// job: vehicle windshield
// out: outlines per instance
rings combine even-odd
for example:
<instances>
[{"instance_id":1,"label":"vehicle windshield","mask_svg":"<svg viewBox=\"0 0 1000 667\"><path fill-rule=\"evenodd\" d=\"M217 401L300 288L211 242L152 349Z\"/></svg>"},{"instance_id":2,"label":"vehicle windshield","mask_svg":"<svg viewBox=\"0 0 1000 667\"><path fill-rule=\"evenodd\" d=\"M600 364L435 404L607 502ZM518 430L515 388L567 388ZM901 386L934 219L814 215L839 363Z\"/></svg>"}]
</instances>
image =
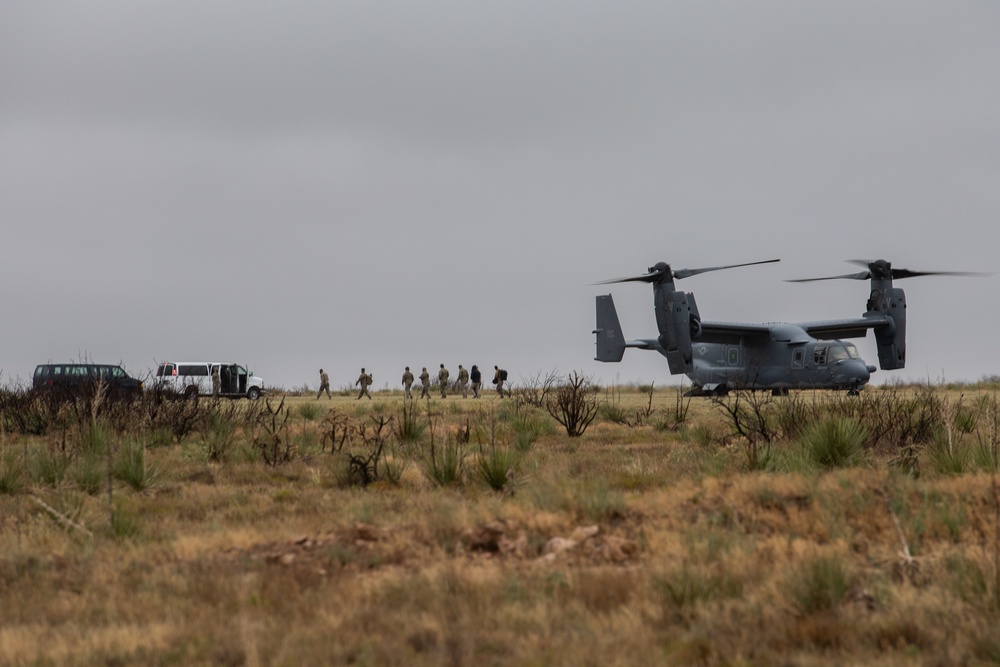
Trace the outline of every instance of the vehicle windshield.
<instances>
[{"instance_id":1,"label":"vehicle windshield","mask_svg":"<svg viewBox=\"0 0 1000 667\"><path fill-rule=\"evenodd\" d=\"M828 351L827 361L831 363L848 359L849 358L846 348L835 346L831 346Z\"/></svg>"},{"instance_id":2,"label":"vehicle windshield","mask_svg":"<svg viewBox=\"0 0 1000 667\"><path fill-rule=\"evenodd\" d=\"M846 344L842 346L829 346L827 361L831 363L849 359L859 359L860 357L855 346L850 344Z\"/></svg>"}]
</instances>

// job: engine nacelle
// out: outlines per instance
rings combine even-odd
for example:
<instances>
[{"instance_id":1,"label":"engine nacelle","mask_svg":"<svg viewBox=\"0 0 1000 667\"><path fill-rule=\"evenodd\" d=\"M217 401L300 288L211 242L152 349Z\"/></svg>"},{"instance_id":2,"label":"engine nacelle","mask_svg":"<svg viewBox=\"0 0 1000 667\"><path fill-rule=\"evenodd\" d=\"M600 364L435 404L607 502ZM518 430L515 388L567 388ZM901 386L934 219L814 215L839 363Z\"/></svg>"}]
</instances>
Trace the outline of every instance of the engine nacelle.
<instances>
[{"instance_id":1,"label":"engine nacelle","mask_svg":"<svg viewBox=\"0 0 1000 667\"><path fill-rule=\"evenodd\" d=\"M660 288L655 290L655 300L656 317L659 333L658 342L666 353L669 369L672 374L688 373L693 371L693 353L691 340L692 328L692 311L688 296L684 291L670 291Z\"/></svg>"},{"instance_id":2,"label":"engine nacelle","mask_svg":"<svg viewBox=\"0 0 1000 667\"><path fill-rule=\"evenodd\" d=\"M884 371L905 368L905 359L906 305L904 291L898 288L888 288L883 290L878 294L873 290L872 296L869 301L869 307L888 317L892 320L892 324L874 329L880 366Z\"/></svg>"}]
</instances>

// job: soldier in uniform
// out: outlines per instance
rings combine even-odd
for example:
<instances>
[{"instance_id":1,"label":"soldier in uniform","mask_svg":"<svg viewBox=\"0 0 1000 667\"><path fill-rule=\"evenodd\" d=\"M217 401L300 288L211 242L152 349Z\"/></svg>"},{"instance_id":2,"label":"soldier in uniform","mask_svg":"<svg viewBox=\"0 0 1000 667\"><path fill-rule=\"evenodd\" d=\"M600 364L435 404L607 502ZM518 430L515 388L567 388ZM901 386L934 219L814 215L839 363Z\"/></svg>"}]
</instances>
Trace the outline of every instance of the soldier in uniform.
<instances>
[{"instance_id":1,"label":"soldier in uniform","mask_svg":"<svg viewBox=\"0 0 1000 667\"><path fill-rule=\"evenodd\" d=\"M493 382L496 386L496 389L500 398L503 398L503 380L501 376L501 371L497 365L494 365L495 373L494 377Z\"/></svg>"},{"instance_id":2,"label":"soldier in uniform","mask_svg":"<svg viewBox=\"0 0 1000 667\"><path fill-rule=\"evenodd\" d=\"M402 383L404 387L404 397L407 398L412 399L411 387L414 381L414 377L408 366L407 366L402 376Z\"/></svg>"},{"instance_id":3,"label":"soldier in uniform","mask_svg":"<svg viewBox=\"0 0 1000 667\"><path fill-rule=\"evenodd\" d=\"M361 388L357 400L359 400L363 396L367 396L371 401L372 397L368 390L369 385L374 381L372 375L366 373L365 369L363 367L356 383L356 386L360 385Z\"/></svg>"},{"instance_id":4,"label":"soldier in uniform","mask_svg":"<svg viewBox=\"0 0 1000 667\"><path fill-rule=\"evenodd\" d=\"M469 372L460 363L458 374L458 384L460 389L462 393L463 398L467 398L467 389L469 378Z\"/></svg>"},{"instance_id":5,"label":"soldier in uniform","mask_svg":"<svg viewBox=\"0 0 1000 667\"><path fill-rule=\"evenodd\" d=\"M213 365L211 373L212 385L213 397L218 397L220 393L221 380L220 375L220 369L219 365Z\"/></svg>"},{"instance_id":6,"label":"soldier in uniform","mask_svg":"<svg viewBox=\"0 0 1000 667\"><path fill-rule=\"evenodd\" d=\"M449 372L442 363L440 365L440 369L438 373L439 386L440 388L442 398L446 398L447 394L446 395L447 385L448 387Z\"/></svg>"},{"instance_id":7,"label":"soldier in uniform","mask_svg":"<svg viewBox=\"0 0 1000 667\"><path fill-rule=\"evenodd\" d=\"M318 400L323 392L326 391L329 399L332 399L332 395L330 391L329 378L328 374L322 369L319 369L320 377L320 386L317 395Z\"/></svg>"},{"instance_id":8,"label":"soldier in uniform","mask_svg":"<svg viewBox=\"0 0 1000 667\"><path fill-rule=\"evenodd\" d=\"M480 389L482 380L481 371L479 370L477 365L473 365L471 369L471 379L474 398L480 398Z\"/></svg>"},{"instance_id":9,"label":"soldier in uniform","mask_svg":"<svg viewBox=\"0 0 1000 667\"><path fill-rule=\"evenodd\" d=\"M421 394L420 398L430 397L430 377L426 367L423 367L419 378L422 384Z\"/></svg>"}]
</instances>

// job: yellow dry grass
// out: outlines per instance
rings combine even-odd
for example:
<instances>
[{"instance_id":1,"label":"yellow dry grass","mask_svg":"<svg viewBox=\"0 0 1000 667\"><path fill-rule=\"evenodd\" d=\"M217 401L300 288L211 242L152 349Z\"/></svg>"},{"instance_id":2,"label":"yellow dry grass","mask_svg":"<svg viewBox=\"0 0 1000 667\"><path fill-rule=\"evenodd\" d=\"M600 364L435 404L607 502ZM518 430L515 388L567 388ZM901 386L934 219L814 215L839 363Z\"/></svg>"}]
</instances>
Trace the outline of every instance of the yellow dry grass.
<instances>
[{"instance_id":1,"label":"yellow dry grass","mask_svg":"<svg viewBox=\"0 0 1000 667\"><path fill-rule=\"evenodd\" d=\"M223 464L205 460L200 433L147 453L160 474L152 488L138 493L119 483L113 492L139 526L135 536L117 538L109 527L106 496L83 493L68 480L55 486L31 481L22 492L0 497L0 664L152 664L567 665L964 664L1000 662L1000 599L996 567L998 503L992 474L980 471L951 476L927 470L918 479L896 471L885 456L871 456L861 467L839 470L746 471L741 446L718 409L701 399L691 403L686 424L678 432L598 421L580 438L570 439L554 428L542 434L526 454L512 490L496 494L474 476L472 465L480 447L473 438L463 484L441 489L426 479L417 460L426 451L430 434L400 456L414 459L397 487L382 480L364 489L340 483L341 458L319 450L317 436L289 463L272 468L235 454ZM376 393L376 400L289 398L291 435L316 431L330 408L362 422L375 412L395 416L403 399ZM497 424L500 441L511 439L509 408L491 396L480 401L432 400L434 437L439 442L470 420ZM29 497L31 493L71 515L94 535L65 528ZM5 452L46 446L45 438L5 435ZM626 389L613 400L631 409L645 407L647 395ZM676 399L671 389L654 392L654 409L672 411ZM717 434L708 444L690 434L696 427ZM320 409L312 419L294 412L310 402ZM776 443L776 449L793 450L796 442Z\"/></svg>"}]
</instances>

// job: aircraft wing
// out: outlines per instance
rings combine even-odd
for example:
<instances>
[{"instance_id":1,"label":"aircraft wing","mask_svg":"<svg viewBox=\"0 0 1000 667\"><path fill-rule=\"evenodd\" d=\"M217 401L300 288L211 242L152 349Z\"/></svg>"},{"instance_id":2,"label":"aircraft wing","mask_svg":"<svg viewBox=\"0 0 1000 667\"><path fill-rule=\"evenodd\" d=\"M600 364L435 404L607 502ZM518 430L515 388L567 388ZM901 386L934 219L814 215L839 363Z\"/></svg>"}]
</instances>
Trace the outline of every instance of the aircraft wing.
<instances>
[{"instance_id":1,"label":"aircraft wing","mask_svg":"<svg viewBox=\"0 0 1000 667\"><path fill-rule=\"evenodd\" d=\"M657 339L639 339L625 342L625 348L635 348L649 350L661 350L662 348Z\"/></svg>"},{"instance_id":2,"label":"aircraft wing","mask_svg":"<svg viewBox=\"0 0 1000 667\"><path fill-rule=\"evenodd\" d=\"M701 322L701 335L692 340L700 342L713 343L725 343L738 344L741 340L758 337L763 338L769 338L771 327L767 324L757 324L722 322Z\"/></svg>"},{"instance_id":3,"label":"aircraft wing","mask_svg":"<svg viewBox=\"0 0 1000 667\"><path fill-rule=\"evenodd\" d=\"M859 318L830 320L803 323L799 324L808 334L818 339L858 338L866 336L868 330L884 326L891 323L890 319L880 313L871 313Z\"/></svg>"}]
</instances>

